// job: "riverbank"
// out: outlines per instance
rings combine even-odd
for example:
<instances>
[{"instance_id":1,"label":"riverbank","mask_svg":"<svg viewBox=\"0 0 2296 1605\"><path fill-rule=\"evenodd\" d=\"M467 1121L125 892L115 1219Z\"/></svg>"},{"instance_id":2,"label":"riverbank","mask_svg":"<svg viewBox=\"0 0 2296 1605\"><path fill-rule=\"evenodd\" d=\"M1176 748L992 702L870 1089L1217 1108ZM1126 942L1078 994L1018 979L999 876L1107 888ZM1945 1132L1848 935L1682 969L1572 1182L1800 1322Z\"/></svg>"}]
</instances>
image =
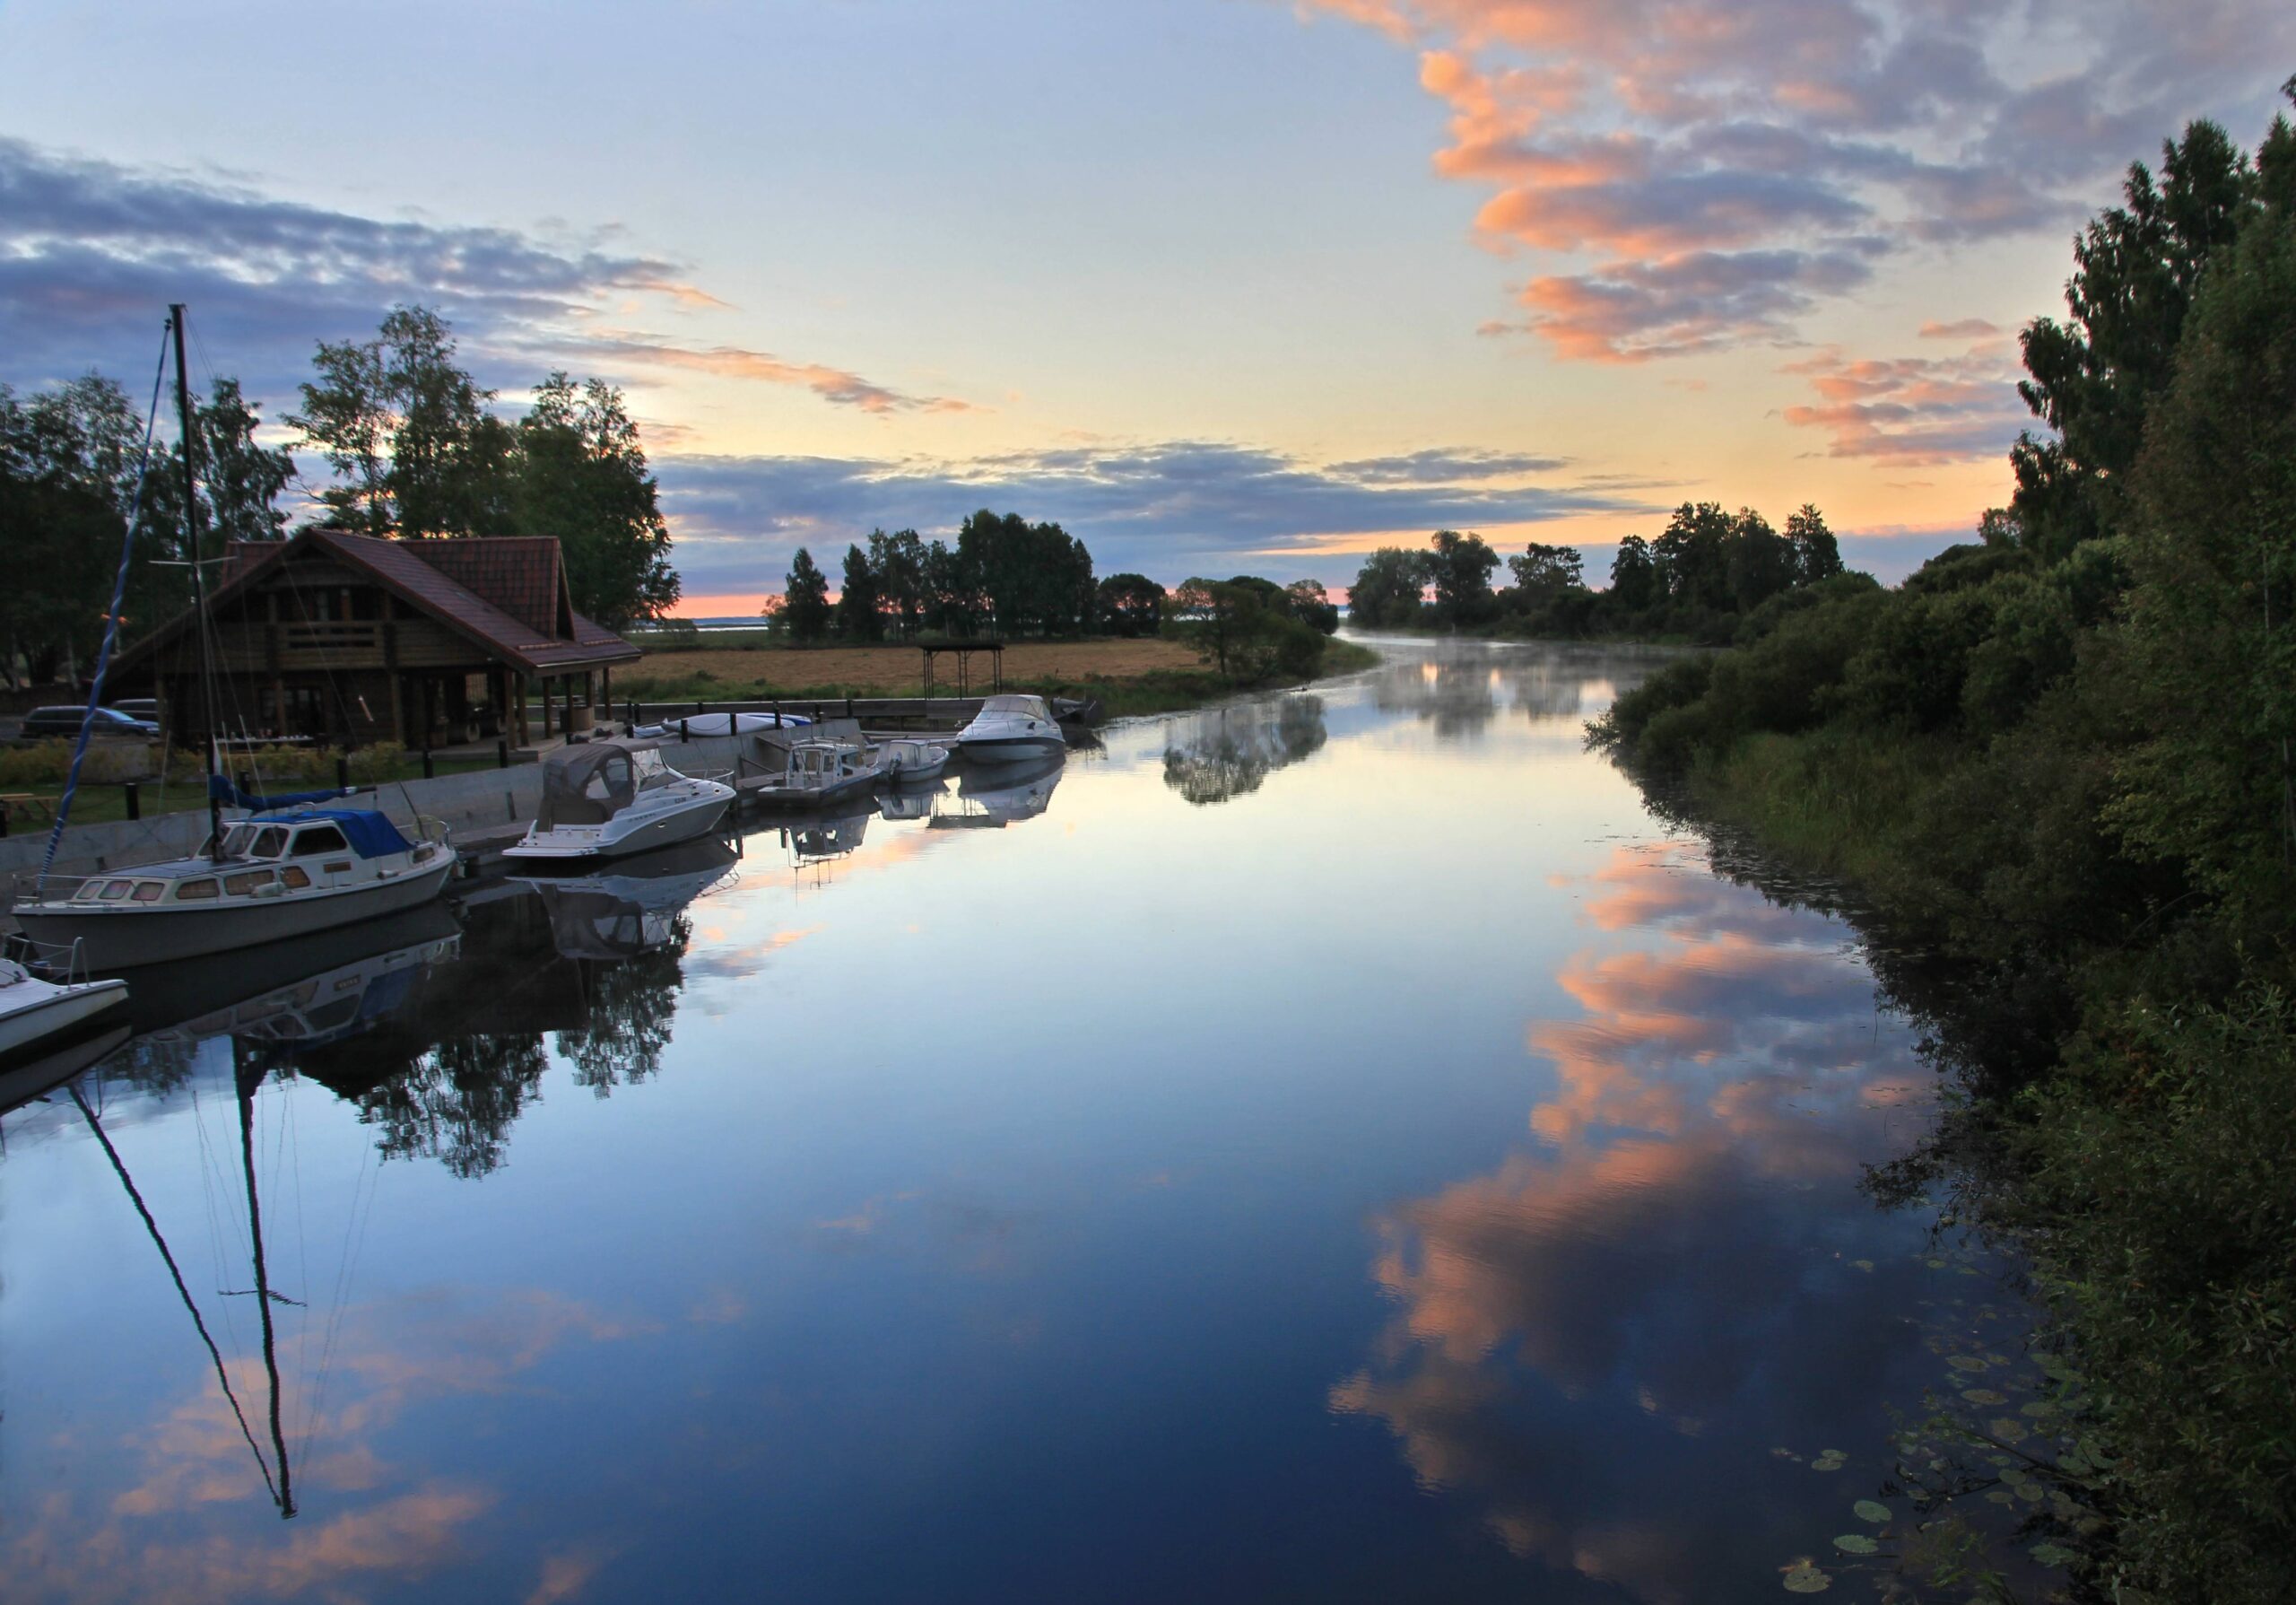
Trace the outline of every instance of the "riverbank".
<instances>
[{"instance_id":1,"label":"riverbank","mask_svg":"<svg viewBox=\"0 0 2296 1605\"><path fill-rule=\"evenodd\" d=\"M648 650L644 662L616 679L616 698L651 702L793 700L923 695L919 652L913 644L769 648L738 639L728 646L686 641ZM1206 667L1195 649L1181 642L1147 638L1015 642L1004 651L1004 689L1049 696L1097 698L1109 718L1187 711L1260 685L1226 678ZM1376 665L1378 655L1351 641L1327 640L1318 677L1350 673ZM982 657L974 660L972 693L980 694L988 663ZM945 662L937 679L940 690L952 689Z\"/></svg>"}]
</instances>

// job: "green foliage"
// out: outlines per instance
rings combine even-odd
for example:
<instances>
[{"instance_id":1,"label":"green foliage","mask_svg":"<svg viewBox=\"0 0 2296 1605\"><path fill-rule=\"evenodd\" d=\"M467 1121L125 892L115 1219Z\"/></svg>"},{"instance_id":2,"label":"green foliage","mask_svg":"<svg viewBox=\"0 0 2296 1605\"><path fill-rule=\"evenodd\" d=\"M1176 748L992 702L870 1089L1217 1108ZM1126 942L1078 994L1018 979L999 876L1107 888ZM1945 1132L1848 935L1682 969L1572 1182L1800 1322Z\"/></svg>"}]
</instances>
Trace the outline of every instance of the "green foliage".
<instances>
[{"instance_id":1,"label":"green foliage","mask_svg":"<svg viewBox=\"0 0 2296 1605\"><path fill-rule=\"evenodd\" d=\"M848 641L866 642L883 639L881 578L871 564L867 552L857 545L849 545L843 563L842 583L835 611L839 635Z\"/></svg>"},{"instance_id":2,"label":"green foliage","mask_svg":"<svg viewBox=\"0 0 2296 1605\"><path fill-rule=\"evenodd\" d=\"M1106 634L1131 637L1156 634L1162 626L1166 598L1164 588L1144 575L1128 572L1112 576L1100 582L1095 594L1095 615L1099 628Z\"/></svg>"},{"instance_id":3,"label":"green foliage","mask_svg":"<svg viewBox=\"0 0 2296 1605\"><path fill-rule=\"evenodd\" d=\"M1300 681L1312 678L1322 667L1327 639L1318 628L1295 615L1292 594L1270 581L1253 576L1239 576L1223 582L1192 577L1171 593L1164 633L1191 645L1224 678L1239 685L1257 685L1273 680Z\"/></svg>"},{"instance_id":4,"label":"green foliage","mask_svg":"<svg viewBox=\"0 0 2296 1605\"><path fill-rule=\"evenodd\" d=\"M1071 536L1057 523L1030 523L1015 514L998 515L983 509L969 517L961 528L955 552L955 578L960 588L977 594L986 604L988 624L1003 635L1080 634L1091 627L1096 596L1091 555L1082 541Z\"/></svg>"},{"instance_id":5,"label":"green foliage","mask_svg":"<svg viewBox=\"0 0 2296 1605\"><path fill-rule=\"evenodd\" d=\"M1424 593L1431 577L1428 554L1396 546L1375 550L1359 571L1350 592L1350 612L1353 624L1371 629L1405 627L1417 623L1422 611Z\"/></svg>"},{"instance_id":6,"label":"green foliage","mask_svg":"<svg viewBox=\"0 0 2296 1605\"><path fill-rule=\"evenodd\" d=\"M1489 580L1501 560L1479 536L1441 529L1432 536L1427 571L1433 594L1433 613L1439 622L1452 625L1478 624L1488 620L1496 611Z\"/></svg>"},{"instance_id":7,"label":"green foliage","mask_svg":"<svg viewBox=\"0 0 2296 1605\"><path fill-rule=\"evenodd\" d=\"M796 641L813 642L826 639L833 615L827 595L827 580L808 550L801 546L796 553L785 581L785 596L778 613Z\"/></svg>"},{"instance_id":8,"label":"green foliage","mask_svg":"<svg viewBox=\"0 0 2296 1605\"><path fill-rule=\"evenodd\" d=\"M2115 1580L2173 1597L2216 1601L2281 1599L2296 1543L2296 1170L2287 1161L2296 1144L2296 1010L2276 989L2253 987L2222 1007L2169 1009L2133 1003L2113 1012L2072 1052L2064 1078L2032 1092L2025 1138L2031 1209L2049 1223L2051 1290L2077 1332L2084 1368L2099 1385L2091 1409L2092 1431L2119 1452L2106 1490L2121 1520Z\"/></svg>"},{"instance_id":9,"label":"green foliage","mask_svg":"<svg viewBox=\"0 0 2296 1605\"><path fill-rule=\"evenodd\" d=\"M880 591L880 605L905 640L916 635L923 624L927 599L926 586L926 547L917 531L909 528L889 536L880 528L870 535L866 558Z\"/></svg>"},{"instance_id":10,"label":"green foliage","mask_svg":"<svg viewBox=\"0 0 2296 1605\"><path fill-rule=\"evenodd\" d=\"M368 534L414 536L552 536L560 540L575 608L613 629L664 615L679 598L679 580L669 561L671 539L639 432L618 388L593 378L578 387L561 371L545 378L527 414L514 427L493 411L494 395L459 366L450 327L436 312L416 306L394 309L372 341L318 345L300 411L285 417L327 461L337 480L318 493L334 522Z\"/></svg>"}]
</instances>

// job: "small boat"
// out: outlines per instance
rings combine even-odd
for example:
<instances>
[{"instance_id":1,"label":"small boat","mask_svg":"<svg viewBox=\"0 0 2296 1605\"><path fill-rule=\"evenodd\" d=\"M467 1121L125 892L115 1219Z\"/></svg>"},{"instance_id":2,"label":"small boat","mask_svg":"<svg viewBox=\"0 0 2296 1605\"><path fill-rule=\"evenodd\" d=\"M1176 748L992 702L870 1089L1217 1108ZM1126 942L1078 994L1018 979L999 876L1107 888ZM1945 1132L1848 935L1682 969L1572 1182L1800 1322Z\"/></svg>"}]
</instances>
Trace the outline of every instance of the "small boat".
<instances>
[{"instance_id":1,"label":"small boat","mask_svg":"<svg viewBox=\"0 0 2296 1605\"><path fill-rule=\"evenodd\" d=\"M421 817L412 842L390 818L375 810L298 806L229 821L196 856L40 885L12 911L26 934L39 945L77 949L91 971L109 972L288 939L414 907L437 896L457 863L443 823Z\"/></svg>"},{"instance_id":2,"label":"small boat","mask_svg":"<svg viewBox=\"0 0 2296 1605\"><path fill-rule=\"evenodd\" d=\"M592 860L632 854L704 836L716 827L735 798L734 788L715 780L690 777L670 768L657 747L595 743L559 749L544 761L541 814L519 843L504 850L505 858L526 862Z\"/></svg>"},{"instance_id":3,"label":"small boat","mask_svg":"<svg viewBox=\"0 0 2296 1605\"><path fill-rule=\"evenodd\" d=\"M901 786L937 780L945 772L950 758L948 747L918 740L898 739L883 742L876 749L878 760L884 771L886 784Z\"/></svg>"},{"instance_id":4,"label":"small boat","mask_svg":"<svg viewBox=\"0 0 2296 1605\"><path fill-rule=\"evenodd\" d=\"M127 982L116 979L92 981L75 976L74 969L67 965L64 981L46 979L13 958L0 957L0 1065L13 1065L39 1056L63 1040L91 1029L126 1002Z\"/></svg>"},{"instance_id":5,"label":"small boat","mask_svg":"<svg viewBox=\"0 0 2296 1605\"><path fill-rule=\"evenodd\" d=\"M875 750L852 740L823 737L799 740L788 746L785 767L780 773L745 793L758 806L810 812L825 810L857 798L868 798L887 775Z\"/></svg>"},{"instance_id":6,"label":"small boat","mask_svg":"<svg viewBox=\"0 0 2296 1605\"><path fill-rule=\"evenodd\" d=\"M1022 762L1065 755L1067 746L1057 721L1043 698L1031 694L1001 694L987 698L978 715L955 737L957 747L968 760L999 763Z\"/></svg>"},{"instance_id":7,"label":"small boat","mask_svg":"<svg viewBox=\"0 0 2296 1605\"><path fill-rule=\"evenodd\" d=\"M635 728L630 733L635 738L657 740L685 737L720 737L776 728L809 727L813 721L800 715L770 712L713 712L681 717Z\"/></svg>"}]
</instances>

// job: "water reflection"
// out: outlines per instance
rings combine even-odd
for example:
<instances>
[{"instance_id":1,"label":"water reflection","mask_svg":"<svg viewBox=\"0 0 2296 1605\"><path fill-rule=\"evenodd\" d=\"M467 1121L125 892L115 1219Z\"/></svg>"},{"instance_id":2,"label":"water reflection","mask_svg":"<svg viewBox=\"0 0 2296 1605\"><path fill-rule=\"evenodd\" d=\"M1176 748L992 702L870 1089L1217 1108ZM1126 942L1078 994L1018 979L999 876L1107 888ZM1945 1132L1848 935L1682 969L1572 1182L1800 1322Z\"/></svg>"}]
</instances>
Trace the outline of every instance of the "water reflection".
<instances>
[{"instance_id":1,"label":"water reflection","mask_svg":"<svg viewBox=\"0 0 2296 1605\"><path fill-rule=\"evenodd\" d=\"M1257 789L1269 773L1306 759L1322 748L1327 738L1324 702L1318 696L1304 693L1225 706L1178 723L1163 759L1164 782L1190 803L1199 806L1221 802Z\"/></svg>"},{"instance_id":2,"label":"water reflection","mask_svg":"<svg viewBox=\"0 0 2296 1605\"><path fill-rule=\"evenodd\" d=\"M216 1338L213 1362L142 1225L67 1101L8 1116L4 1357L13 1377L0 1471L11 1597L352 1600L907 1599L1769 1600L1782 1560L1839 1531L1856 1476L1812 1470L1819 1448L1869 1449L1900 1365L1935 1368L1906 1322L1921 1294L1905 1226L1854 1195L1857 1169L1921 1125L1921 1082L1840 926L1719 880L1578 743L1576 720L1641 668L1631 653L1413 642L1380 672L1215 712L1118 725L1094 761L970 772L848 818L805 820L576 878L461 883L451 923L388 927L150 990L134 1047L81 1081ZM254 1204L265 1224L283 1434L274 1444L248 1246ZM291 1463L297 1520L279 1522L261 1471Z\"/></svg>"},{"instance_id":3,"label":"water reflection","mask_svg":"<svg viewBox=\"0 0 2296 1605\"><path fill-rule=\"evenodd\" d=\"M1900 1295L1875 1264L1906 1231L1864 1208L1855 1191L1860 1161L1888 1150L1891 1118L1923 1100L1906 1030L1876 1014L1871 981L1831 924L1713 878L1694 850L1675 845L1619 851L1585 881L1588 925L1640 938L1636 946L1591 945L1566 961L1558 979L1582 1013L1529 1025L1527 1044L1555 1073L1527 1120L1538 1140L1498 1167L1384 1212L1374 1275L1398 1311L1374 1361L1334 1387L1333 1408L1384 1423L1422 1485L1472 1497L1511 1551L1654 1601L1695 1599L1715 1575L1755 1576L1808 1534L1774 1526L1775 1478L1807 1475L1797 1461L1749 1465L1748 1438L1812 1453L1862 1404L1880 1397L1891 1362L1874 1306Z\"/></svg>"}]
</instances>

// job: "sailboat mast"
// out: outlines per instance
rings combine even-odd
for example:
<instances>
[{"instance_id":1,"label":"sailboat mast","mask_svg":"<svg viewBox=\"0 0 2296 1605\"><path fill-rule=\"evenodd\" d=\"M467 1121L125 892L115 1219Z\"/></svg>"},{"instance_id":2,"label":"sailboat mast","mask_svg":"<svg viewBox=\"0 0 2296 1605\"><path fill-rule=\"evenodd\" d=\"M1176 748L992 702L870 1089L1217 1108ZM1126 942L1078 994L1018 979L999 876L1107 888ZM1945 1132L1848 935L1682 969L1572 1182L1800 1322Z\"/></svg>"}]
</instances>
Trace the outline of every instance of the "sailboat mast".
<instances>
[{"instance_id":1,"label":"sailboat mast","mask_svg":"<svg viewBox=\"0 0 2296 1605\"><path fill-rule=\"evenodd\" d=\"M251 1078L245 1066L235 1066L242 1142L243 1166L253 1252L255 1294L259 1307L263 1352L270 1389L269 1425L279 1473L278 1503L283 1518L291 1518L296 1513L282 1420L282 1408L272 1303L264 1247L254 1158L253 1136L254 1096L264 1074L259 1069Z\"/></svg>"},{"instance_id":2,"label":"sailboat mast","mask_svg":"<svg viewBox=\"0 0 2296 1605\"><path fill-rule=\"evenodd\" d=\"M186 304L171 303L170 313L176 373L176 387L182 441L186 528L195 599L195 624L200 643L202 673L201 702L204 729L204 751L209 781L210 859L220 862L222 833L221 807L213 782L216 771L216 701L210 626L201 549L196 461L197 433L188 390L186 349Z\"/></svg>"}]
</instances>

